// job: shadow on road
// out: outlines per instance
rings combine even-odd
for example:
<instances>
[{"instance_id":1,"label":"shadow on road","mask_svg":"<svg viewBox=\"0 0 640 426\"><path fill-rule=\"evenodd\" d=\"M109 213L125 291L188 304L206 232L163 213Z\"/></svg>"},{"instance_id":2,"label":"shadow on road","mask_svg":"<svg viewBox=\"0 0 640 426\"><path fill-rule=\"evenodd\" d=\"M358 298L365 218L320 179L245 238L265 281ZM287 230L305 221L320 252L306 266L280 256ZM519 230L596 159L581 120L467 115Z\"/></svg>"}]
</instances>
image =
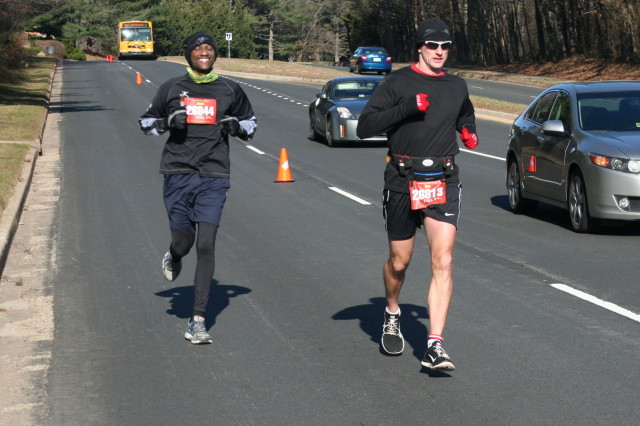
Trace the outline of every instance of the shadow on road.
<instances>
[{"instance_id":1,"label":"shadow on road","mask_svg":"<svg viewBox=\"0 0 640 426\"><path fill-rule=\"evenodd\" d=\"M533 211L522 215L524 217L528 217L555 225L570 231L573 231L570 220L568 211L559 207L547 204L541 202ZM640 235L640 222L626 221L613 221L601 220L596 228L590 232L594 234L617 236L636 236ZM494 206L499 207L506 211L511 212L507 194L491 197L491 201Z\"/></svg>"},{"instance_id":2,"label":"shadow on road","mask_svg":"<svg viewBox=\"0 0 640 426\"><path fill-rule=\"evenodd\" d=\"M213 280L207 308L206 324L206 328L209 329L214 325L217 317L226 307L230 305L230 299L242 295L252 292L249 288L233 285L222 285L217 280ZM192 314L194 298L194 285L178 287L155 293L155 295L169 299L170 307L166 312L170 315L174 315L179 318L184 319L190 318Z\"/></svg>"},{"instance_id":3,"label":"shadow on road","mask_svg":"<svg viewBox=\"0 0 640 426\"><path fill-rule=\"evenodd\" d=\"M382 333L383 315L386 305L385 297L369 298L369 304L360 305L347 308L333 315L331 319L338 320L358 320L361 330L370 335L370 340L376 343L379 347L380 353L386 356L395 356L389 355L381 348L380 341ZM413 348L413 356L421 361L423 357L427 342L428 330L423 320L429 320L428 311L426 307L412 304L400 304L401 314L401 331L405 341L405 351L408 345ZM421 372L435 378L442 377L451 377L451 375L445 372L432 370L421 366Z\"/></svg>"},{"instance_id":4,"label":"shadow on road","mask_svg":"<svg viewBox=\"0 0 640 426\"><path fill-rule=\"evenodd\" d=\"M361 330L368 334L373 342L380 345L380 341L382 333L383 315L386 305L385 297L369 298L369 304L360 305L347 308L333 315L331 319L338 320L358 320ZM401 314L401 331L406 343L413 348L413 355L417 358L421 360L426 348L427 328L423 320L427 320L429 317L426 307L410 304L400 304ZM379 352L388 356L393 356L386 354L379 345Z\"/></svg>"}]
</instances>

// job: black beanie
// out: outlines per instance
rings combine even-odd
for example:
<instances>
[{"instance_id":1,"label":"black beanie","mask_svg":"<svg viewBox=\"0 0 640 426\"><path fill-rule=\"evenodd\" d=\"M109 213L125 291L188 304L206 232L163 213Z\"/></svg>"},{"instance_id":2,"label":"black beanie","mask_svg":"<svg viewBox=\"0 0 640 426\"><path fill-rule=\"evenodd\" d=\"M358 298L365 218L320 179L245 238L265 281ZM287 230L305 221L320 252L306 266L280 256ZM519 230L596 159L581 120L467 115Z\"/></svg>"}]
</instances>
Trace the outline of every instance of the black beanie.
<instances>
[{"instance_id":1,"label":"black beanie","mask_svg":"<svg viewBox=\"0 0 640 426\"><path fill-rule=\"evenodd\" d=\"M212 46L214 50L217 58L217 47L212 37L208 34L204 32L198 32L188 37L185 41L185 58L190 65L190 56L192 51L198 46L202 44L208 44Z\"/></svg>"},{"instance_id":2,"label":"black beanie","mask_svg":"<svg viewBox=\"0 0 640 426\"><path fill-rule=\"evenodd\" d=\"M441 20L437 18L429 18L421 23L416 33L416 45L420 45L427 41L451 41L451 37L449 27Z\"/></svg>"}]
</instances>

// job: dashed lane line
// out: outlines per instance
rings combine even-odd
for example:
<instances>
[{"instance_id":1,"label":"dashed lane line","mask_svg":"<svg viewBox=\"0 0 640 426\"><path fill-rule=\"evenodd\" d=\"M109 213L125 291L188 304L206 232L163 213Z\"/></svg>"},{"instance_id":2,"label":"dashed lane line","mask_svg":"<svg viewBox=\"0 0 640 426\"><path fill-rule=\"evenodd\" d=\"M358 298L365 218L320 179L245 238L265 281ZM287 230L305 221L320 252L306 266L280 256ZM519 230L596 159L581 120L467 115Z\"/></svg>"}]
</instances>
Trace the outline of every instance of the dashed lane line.
<instances>
[{"instance_id":1,"label":"dashed lane line","mask_svg":"<svg viewBox=\"0 0 640 426\"><path fill-rule=\"evenodd\" d=\"M371 203L348 192L336 187L328 187L329 189L346 197L363 205L371 205Z\"/></svg>"},{"instance_id":2,"label":"dashed lane line","mask_svg":"<svg viewBox=\"0 0 640 426\"><path fill-rule=\"evenodd\" d=\"M551 288L552 287L591 303L637 322L640 322L640 315L607 301L598 298L589 294L560 283L550 284Z\"/></svg>"}]
</instances>

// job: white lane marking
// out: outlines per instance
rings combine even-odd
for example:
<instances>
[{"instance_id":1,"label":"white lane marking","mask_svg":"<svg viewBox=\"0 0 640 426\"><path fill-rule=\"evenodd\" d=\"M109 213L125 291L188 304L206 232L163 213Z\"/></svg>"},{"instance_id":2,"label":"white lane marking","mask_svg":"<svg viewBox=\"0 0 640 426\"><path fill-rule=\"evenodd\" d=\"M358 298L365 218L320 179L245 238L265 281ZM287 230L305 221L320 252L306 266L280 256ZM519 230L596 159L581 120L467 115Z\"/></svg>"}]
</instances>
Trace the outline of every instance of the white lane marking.
<instances>
[{"instance_id":1,"label":"white lane marking","mask_svg":"<svg viewBox=\"0 0 640 426\"><path fill-rule=\"evenodd\" d=\"M266 153L250 145L247 145L246 147L251 150L259 154L263 155Z\"/></svg>"},{"instance_id":2,"label":"white lane marking","mask_svg":"<svg viewBox=\"0 0 640 426\"><path fill-rule=\"evenodd\" d=\"M362 199L339 188L335 187L328 187L329 189L342 195L359 203L363 205L370 205L372 204L367 201Z\"/></svg>"},{"instance_id":3,"label":"white lane marking","mask_svg":"<svg viewBox=\"0 0 640 426\"><path fill-rule=\"evenodd\" d=\"M504 158L491 155L487 154L462 148L460 148L460 151L476 155L490 158L502 161L506 161L505 160Z\"/></svg>"},{"instance_id":4,"label":"white lane marking","mask_svg":"<svg viewBox=\"0 0 640 426\"><path fill-rule=\"evenodd\" d=\"M640 322L640 315L619 306L610 302L605 301L596 297L570 287L564 284L557 283L549 285L555 288L601 307L618 314L626 317L637 322Z\"/></svg>"}]
</instances>

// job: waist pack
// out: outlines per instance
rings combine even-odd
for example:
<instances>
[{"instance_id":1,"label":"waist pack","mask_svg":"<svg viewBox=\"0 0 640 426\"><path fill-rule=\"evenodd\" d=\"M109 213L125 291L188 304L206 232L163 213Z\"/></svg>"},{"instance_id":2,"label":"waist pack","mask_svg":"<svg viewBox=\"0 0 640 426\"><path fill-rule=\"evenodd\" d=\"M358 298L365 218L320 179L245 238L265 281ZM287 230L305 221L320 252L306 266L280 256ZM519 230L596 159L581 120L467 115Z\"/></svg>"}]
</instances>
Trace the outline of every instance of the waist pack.
<instances>
[{"instance_id":1,"label":"waist pack","mask_svg":"<svg viewBox=\"0 0 640 426\"><path fill-rule=\"evenodd\" d=\"M453 156L443 157L413 157L397 154L389 153L391 163L395 165L401 176L406 177L410 180L421 181L441 180L452 175L455 168L455 161Z\"/></svg>"}]
</instances>

